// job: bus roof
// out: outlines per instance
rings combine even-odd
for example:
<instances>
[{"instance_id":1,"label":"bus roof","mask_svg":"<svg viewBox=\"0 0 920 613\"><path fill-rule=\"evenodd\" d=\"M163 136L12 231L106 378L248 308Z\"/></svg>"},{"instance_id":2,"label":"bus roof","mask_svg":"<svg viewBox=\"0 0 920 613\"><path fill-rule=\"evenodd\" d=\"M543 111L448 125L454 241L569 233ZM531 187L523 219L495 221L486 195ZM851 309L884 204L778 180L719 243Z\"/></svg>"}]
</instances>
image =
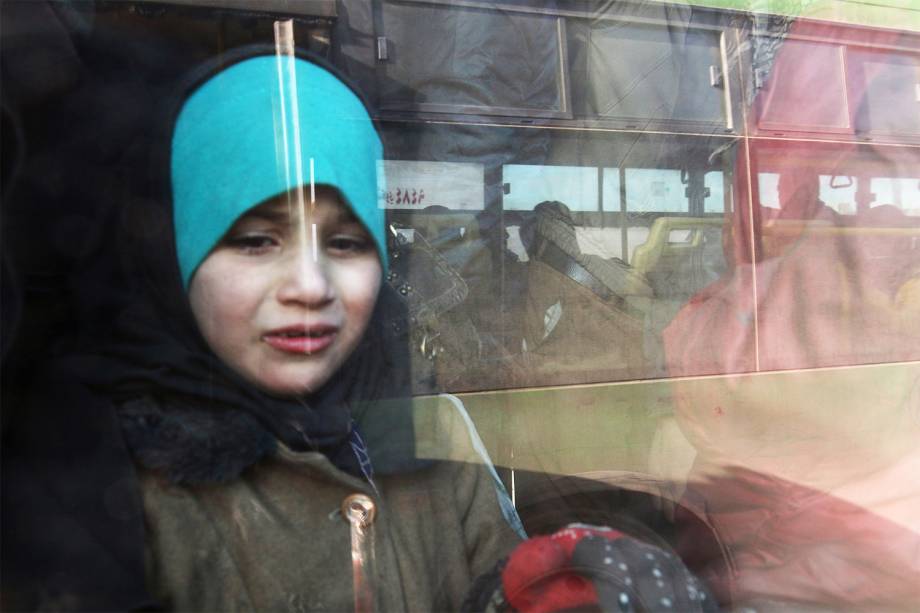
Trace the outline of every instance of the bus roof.
<instances>
[{"instance_id":1,"label":"bus roof","mask_svg":"<svg viewBox=\"0 0 920 613\"><path fill-rule=\"evenodd\" d=\"M694 6L729 9L751 12L795 16L849 24L905 30L920 31L920 4L915 0L678 0L678 2Z\"/></svg>"},{"instance_id":2,"label":"bus roof","mask_svg":"<svg viewBox=\"0 0 920 613\"><path fill-rule=\"evenodd\" d=\"M904 30L920 31L920 4L915 0L651 0L657 2L770 14L797 16L841 23ZM334 17L336 13L334 0L214 0L166 0L167 3L192 6L264 12L276 12L307 16ZM451 4L444 0L428 0L434 4L440 3ZM475 1L458 3L474 5L483 4ZM142 2L163 2L163 0L138 0ZM495 7L501 7L502 2L495 2Z\"/></svg>"}]
</instances>

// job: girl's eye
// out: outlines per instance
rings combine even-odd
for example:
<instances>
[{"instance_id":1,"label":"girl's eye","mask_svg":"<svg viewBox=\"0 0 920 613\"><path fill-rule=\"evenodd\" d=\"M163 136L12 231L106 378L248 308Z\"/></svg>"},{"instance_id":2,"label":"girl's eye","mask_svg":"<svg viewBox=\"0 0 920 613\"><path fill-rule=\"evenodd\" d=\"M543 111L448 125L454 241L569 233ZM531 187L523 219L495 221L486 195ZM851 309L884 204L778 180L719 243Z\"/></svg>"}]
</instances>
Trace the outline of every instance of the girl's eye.
<instances>
[{"instance_id":1,"label":"girl's eye","mask_svg":"<svg viewBox=\"0 0 920 613\"><path fill-rule=\"evenodd\" d=\"M361 254L367 252L371 247L371 243L369 238L360 236L344 235L331 236L327 241L327 249L334 254L348 255L351 254Z\"/></svg>"},{"instance_id":2,"label":"girl's eye","mask_svg":"<svg viewBox=\"0 0 920 613\"><path fill-rule=\"evenodd\" d=\"M245 235L231 236L226 241L228 246L245 254L252 254L252 255L264 253L279 245L277 240L270 236L262 234L253 234L251 235Z\"/></svg>"}]
</instances>

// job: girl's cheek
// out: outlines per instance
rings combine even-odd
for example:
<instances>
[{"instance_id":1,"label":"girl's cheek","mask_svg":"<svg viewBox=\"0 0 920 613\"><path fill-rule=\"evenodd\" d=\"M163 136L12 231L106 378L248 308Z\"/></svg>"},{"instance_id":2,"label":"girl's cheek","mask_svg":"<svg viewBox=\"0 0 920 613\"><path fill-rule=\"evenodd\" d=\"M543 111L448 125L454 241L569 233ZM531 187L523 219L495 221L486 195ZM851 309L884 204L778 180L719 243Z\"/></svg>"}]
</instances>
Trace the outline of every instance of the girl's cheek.
<instances>
[{"instance_id":1,"label":"girl's cheek","mask_svg":"<svg viewBox=\"0 0 920 613\"><path fill-rule=\"evenodd\" d=\"M368 312L372 311L377 299L382 283L382 274L380 266L368 266L367 269L360 274L355 276L351 283L352 290L356 296L356 303L360 303L360 308L362 312Z\"/></svg>"},{"instance_id":2,"label":"girl's cheek","mask_svg":"<svg viewBox=\"0 0 920 613\"><path fill-rule=\"evenodd\" d=\"M236 262L234 258L221 253L216 253L205 260L192 280L190 287L189 295L193 310L200 323L204 317L210 319L231 317L238 312L244 310L246 305L251 301L257 290L253 285L261 276L249 266Z\"/></svg>"}]
</instances>

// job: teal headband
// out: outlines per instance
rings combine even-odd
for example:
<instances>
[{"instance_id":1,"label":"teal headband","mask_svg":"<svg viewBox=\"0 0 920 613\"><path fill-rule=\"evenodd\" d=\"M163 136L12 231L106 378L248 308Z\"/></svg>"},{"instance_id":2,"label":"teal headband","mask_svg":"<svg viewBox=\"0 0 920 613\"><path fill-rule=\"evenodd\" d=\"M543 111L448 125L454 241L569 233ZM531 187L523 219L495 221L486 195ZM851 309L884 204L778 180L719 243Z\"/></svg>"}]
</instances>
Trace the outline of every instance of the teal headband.
<instances>
[{"instance_id":1,"label":"teal headband","mask_svg":"<svg viewBox=\"0 0 920 613\"><path fill-rule=\"evenodd\" d=\"M327 70L304 59L285 56L265 55L237 62L206 81L185 101L174 128L171 150L171 169L174 227L177 253L184 287L188 287L194 272L230 227L246 211L274 197L311 182L311 160L314 184L334 185L374 239L384 270L387 262L384 212L378 205L377 161L383 159L382 143L361 100L348 86Z\"/></svg>"}]
</instances>

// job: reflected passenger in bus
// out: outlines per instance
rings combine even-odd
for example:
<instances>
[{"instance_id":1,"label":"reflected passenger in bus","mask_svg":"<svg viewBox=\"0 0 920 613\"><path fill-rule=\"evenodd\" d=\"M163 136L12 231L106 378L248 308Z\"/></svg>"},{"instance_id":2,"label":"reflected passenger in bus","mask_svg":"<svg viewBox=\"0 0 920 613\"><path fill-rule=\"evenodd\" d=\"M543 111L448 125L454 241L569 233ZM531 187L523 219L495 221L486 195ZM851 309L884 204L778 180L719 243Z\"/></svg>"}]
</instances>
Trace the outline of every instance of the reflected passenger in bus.
<instances>
[{"instance_id":1,"label":"reflected passenger in bus","mask_svg":"<svg viewBox=\"0 0 920 613\"><path fill-rule=\"evenodd\" d=\"M807 168L783 168L779 175L777 187L779 204L780 209L776 217L777 219L792 220L824 220L835 223L839 217L836 211L827 206L820 198L820 185L817 171Z\"/></svg>"},{"instance_id":2,"label":"reflected passenger in bus","mask_svg":"<svg viewBox=\"0 0 920 613\"><path fill-rule=\"evenodd\" d=\"M677 421L695 452L682 505L713 528L724 550L707 557L693 551L694 531L684 531L691 568L712 584L721 603L763 611L807 610L914 611L920 599L920 445L920 271L920 225L873 195L874 173L917 177L917 157L903 148L787 139L751 141L752 157L738 156L735 193L749 195L745 181L761 172L779 174L779 210L774 217L740 203L727 221L735 242L727 255L734 267L687 302L663 333ZM821 200L819 179L845 175L853 192L852 214L842 215ZM873 29L860 33L867 45L886 45L894 35ZM773 109L785 105L790 116L797 112L794 99L773 98ZM775 66L787 66L789 46L780 45ZM795 23L814 37L821 27ZM807 87L822 88L820 78Z\"/></svg>"}]
</instances>

